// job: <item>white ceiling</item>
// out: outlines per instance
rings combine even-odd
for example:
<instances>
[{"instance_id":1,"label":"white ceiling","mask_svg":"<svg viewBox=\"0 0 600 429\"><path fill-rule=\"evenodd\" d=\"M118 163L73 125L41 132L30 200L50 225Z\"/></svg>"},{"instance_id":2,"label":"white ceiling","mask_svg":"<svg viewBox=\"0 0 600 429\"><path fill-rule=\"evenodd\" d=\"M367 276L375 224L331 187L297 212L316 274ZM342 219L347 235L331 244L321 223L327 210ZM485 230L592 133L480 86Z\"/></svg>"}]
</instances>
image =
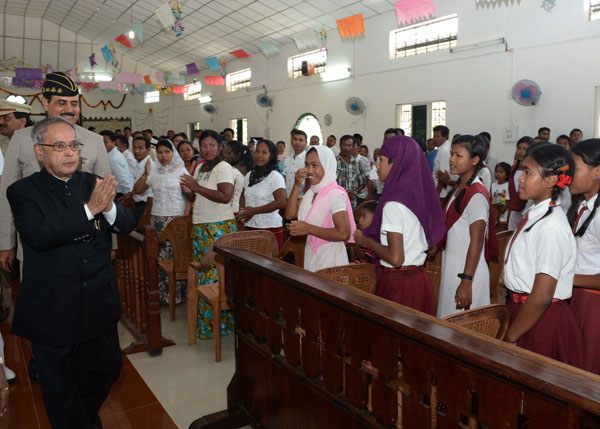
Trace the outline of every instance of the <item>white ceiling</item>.
<instances>
[{"instance_id":1,"label":"white ceiling","mask_svg":"<svg viewBox=\"0 0 600 429\"><path fill-rule=\"evenodd\" d=\"M183 36L177 38L172 31L165 30L154 15L154 11L168 0L73 0L0 0L0 13L43 18L91 40L95 44L101 45L113 42L114 46L127 57L158 70L178 70L195 61L200 69L208 68L204 60L209 57L223 55L240 48L252 55L259 52L258 45L261 41L272 40L278 45L290 43L294 34L310 28L318 32L324 24L328 32L337 31L336 20L360 13L366 18L394 10L394 0L193 0L181 1L183 13L182 20L185 30ZM133 41L134 49L130 50L113 41L120 33L126 34L137 21L143 21L144 42Z\"/></svg>"}]
</instances>

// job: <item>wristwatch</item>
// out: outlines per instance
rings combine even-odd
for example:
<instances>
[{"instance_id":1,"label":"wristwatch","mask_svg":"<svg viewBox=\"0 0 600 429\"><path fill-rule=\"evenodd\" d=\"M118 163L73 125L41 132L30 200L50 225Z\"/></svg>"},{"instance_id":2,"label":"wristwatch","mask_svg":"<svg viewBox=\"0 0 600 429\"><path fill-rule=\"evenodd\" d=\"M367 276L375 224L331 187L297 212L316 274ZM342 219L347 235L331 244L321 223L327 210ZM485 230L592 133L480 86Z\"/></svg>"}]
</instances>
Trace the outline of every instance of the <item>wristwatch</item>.
<instances>
[{"instance_id":1,"label":"wristwatch","mask_svg":"<svg viewBox=\"0 0 600 429\"><path fill-rule=\"evenodd\" d=\"M465 274L466 273L459 273L457 276L462 279L464 280L468 280L473 281L473 276Z\"/></svg>"}]
</instances>

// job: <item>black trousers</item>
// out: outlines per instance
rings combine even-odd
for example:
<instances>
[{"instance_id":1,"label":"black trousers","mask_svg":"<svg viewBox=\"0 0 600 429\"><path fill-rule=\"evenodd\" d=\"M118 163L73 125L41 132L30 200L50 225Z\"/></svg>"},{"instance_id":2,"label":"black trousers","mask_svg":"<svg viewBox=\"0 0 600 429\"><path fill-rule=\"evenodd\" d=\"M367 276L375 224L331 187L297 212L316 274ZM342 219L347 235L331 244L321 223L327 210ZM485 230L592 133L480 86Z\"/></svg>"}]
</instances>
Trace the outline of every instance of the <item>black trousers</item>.
<instances>
[{"instance_id":1,"label":"black trousers","mask_svg":"<svg viewBox=\"0 0 600 429\"><path fill-rule=\"evenodd\" d=\"M134 212L134 216L137 224L143 215L145 210L146 204L145 200L140 202L135 202Z\"/></svg>"},{"instance_id":2,"label":"black trousers","mask_svg":"<svg viewBox=\"0 0 600 429\"><path fill-rule=\"evenodd\" d=\"M122 363L117 328L116 324L113 332L74 345L60 346L43 345L32 342L32 349L35 356L46 412L54 429L92 429L102 428L98 412L108 395L113 384L117 379L121 371Z\"/></svg>"}]
</instances>

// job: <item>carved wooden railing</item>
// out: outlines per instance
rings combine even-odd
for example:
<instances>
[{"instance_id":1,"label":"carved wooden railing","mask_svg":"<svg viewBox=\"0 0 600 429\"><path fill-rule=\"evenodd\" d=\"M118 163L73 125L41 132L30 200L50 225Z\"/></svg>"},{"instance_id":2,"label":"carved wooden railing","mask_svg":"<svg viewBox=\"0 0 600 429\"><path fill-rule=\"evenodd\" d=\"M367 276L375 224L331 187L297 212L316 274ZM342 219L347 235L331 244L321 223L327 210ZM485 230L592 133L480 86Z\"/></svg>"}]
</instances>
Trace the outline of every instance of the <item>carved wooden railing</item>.
<instances>
[{"instance_id":1,"label":"carved wooden railing","mask_svg":"<svg viewBox=\"0 0 600 429\"><path fill-rule=\"evenodd\" d=\"M158 255L157 232L154 227L148 227L142 230L142 234L133 232L126 236L118 236L118 247L115 253L115 258L114 262L121 301L121 321L135 338L134 342L122 351L127 354L136 353L144 350L153 356L161 353L163 347L175 344L173 341L163 338L161 330L160 299L158 288L157 261Z\"/></svg>"},{"instance_id":2,"label":"carved wooden railing","mask_svg":"<svg viewBox=\"0 0 600 429\"><path fill-rule=\"evenodd\" d=\"M242 250L217 247L216 251L225 258L228 294L235 307L236 357L236 372L228 388L228 410L198 419L189 428L237 427L247 424L268 428L360 428L364 427L445 428L577 428L600 427L600 377L527 351L463 329L416 311L340 285L291 265Z\"/></svg>"}]
</instances>

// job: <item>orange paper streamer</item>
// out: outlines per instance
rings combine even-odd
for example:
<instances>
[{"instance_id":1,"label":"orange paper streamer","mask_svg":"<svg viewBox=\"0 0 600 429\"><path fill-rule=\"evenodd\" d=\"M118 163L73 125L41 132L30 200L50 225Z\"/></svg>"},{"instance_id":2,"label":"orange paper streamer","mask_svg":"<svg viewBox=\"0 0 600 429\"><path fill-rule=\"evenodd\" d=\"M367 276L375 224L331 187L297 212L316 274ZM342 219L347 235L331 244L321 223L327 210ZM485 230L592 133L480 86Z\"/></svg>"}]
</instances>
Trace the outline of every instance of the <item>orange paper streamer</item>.
<instances>
[{"instance_id":1,"label":"orange paper streamer","mask_svg":"<svg viewBox=\"0 0 600 429\"><path fill-rule=\"evenodd\" d=\"M152 78L148 75L144 75L144 80L145 84L150 85L152 84L151 79Z\"/></svg>"},{"instance_id":2,"label":"orange paper streamer","mask_svg":"<svg viewBox=\"0 0 600 429\"><path fill-rule=\"evenodd\" d=\"M363 14L361 13L356 15L355 15L342 19L336 21L340 34L341 38L352 38L363 35L365 31L364 26Z\"/></svg>"}]
</instances>

